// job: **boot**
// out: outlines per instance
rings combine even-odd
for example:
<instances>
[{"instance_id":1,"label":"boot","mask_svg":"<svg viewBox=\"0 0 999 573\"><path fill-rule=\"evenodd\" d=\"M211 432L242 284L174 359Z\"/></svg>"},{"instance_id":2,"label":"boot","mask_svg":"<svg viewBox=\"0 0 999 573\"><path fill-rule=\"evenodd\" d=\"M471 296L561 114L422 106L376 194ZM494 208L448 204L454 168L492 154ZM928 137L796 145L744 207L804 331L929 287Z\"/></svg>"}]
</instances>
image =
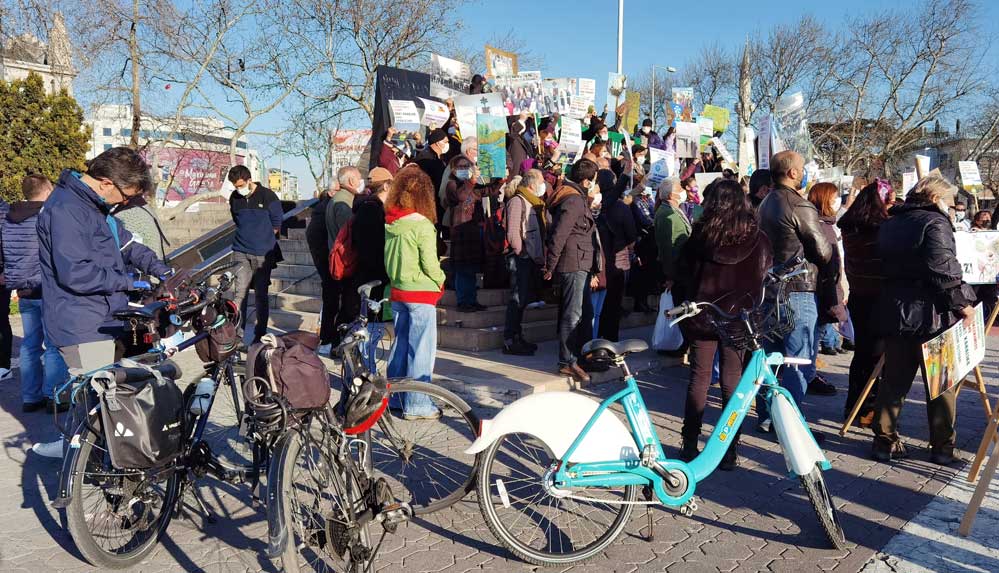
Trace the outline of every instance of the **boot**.
<instances>
[{"instance_id":1,"label":"boot","mask_svg":"<svg viewBox=\"0 0 999 573\"><path fill-rule=\"evenodd\" d=\"M730 445L719 465L719 469L725 471L731 471L737 468L738 464L738 453L737 455L738 440L734 440Z\"/></svg>"},{"instance_id":2,"label":"boot","mask_svg":"<svg viewBox=\"0 0 999 573\"><path fill-rule=\"evenodd\" d=\"M538 348L538 345L527 341L521 336L517 336L515 340L519 340L520 344L525 347L530 349L532 352L536 352Z\"/></svg>"},{"instance_id":3,"label":"boot","mask_svg":"<svg viewBox=\"0 0 999 573\"><path fill-rule=\"evenodd\" d=\"M876 461L885 462L891 462L892 460L905 459L908 455L906 449L900 440L893 441L879 437L875 437L872 447L872 456Z\"/></svg>"},{"instance_id":4,"label":"boot","mask_svg":"<svg viewBox=\"0 0 999 573\"><path fill-rule=\"evenodd\" d=\"M685 462L689 462L696 458L699 454L698 443L697 437L689 438L684 436L682 446L678 454L679 459Z\"/></svg>"},{"instance_id":5,"label":"boot","mask_svg":"<svg viewBox=\"0 0 999 573\"><path fill-rule=\"evenodd\" d=\"M947 466L955 463L961 461L960 457L954 455L954 447L952 446L931 447L930 461L935 464Z\"/></svg>"}]
</instances>

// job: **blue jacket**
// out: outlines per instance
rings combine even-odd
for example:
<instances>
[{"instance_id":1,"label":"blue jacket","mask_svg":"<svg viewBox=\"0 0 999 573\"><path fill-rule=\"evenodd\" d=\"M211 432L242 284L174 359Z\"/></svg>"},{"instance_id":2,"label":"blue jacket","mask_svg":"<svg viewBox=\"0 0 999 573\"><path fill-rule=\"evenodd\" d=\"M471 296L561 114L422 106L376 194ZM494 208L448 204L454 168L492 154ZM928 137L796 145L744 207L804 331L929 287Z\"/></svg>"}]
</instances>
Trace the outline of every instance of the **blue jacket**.
<instances>
[{"instance_id":1,"label":"blue jacket","mask_svg":"<svg viewBox=\"0 0 999 573\"><path fill-rule=\"evenodd\" d=\"M133 282L125 270L129 264L148 274L160 276L170 269L149 248L132 240L132 236L117 219L109 215L109 205L80 179L80 174L65 169L38 217L38 234L43 293L44 327L53 344L60 347L111 339L121 331L122 323L113 319L113 313L125 309L128 303L127 293Z\"/></svg>"},{"instance_id":2,"label":"blue jacket","mask_svg":"<svg viewBox=\"0 0 999 573\"><path fill-rule=\"evenodd\" d=\"M233 243L233 251L254 255L266 255L274 250L277 243L275 233L282 225L283 211L279 198L269 189L258 184L253 192L245 197L234 191L230 197L230 211L236 226L236 233Z\"/></svg>"},{"instance_id":3,"label":"blue jacket","mask_svg":"<svg viewBox=\"0 0 999 573\"><path fill-rule=\"evenodd\" d=\"M21 298L40 298L41 273L38 252L37 218L44 202L40 201L21 201L13 204L3 222L2 235L0 239L2 243L3 267L6 289L22 291L18 293Z\"/></svg>"}]
</instances>

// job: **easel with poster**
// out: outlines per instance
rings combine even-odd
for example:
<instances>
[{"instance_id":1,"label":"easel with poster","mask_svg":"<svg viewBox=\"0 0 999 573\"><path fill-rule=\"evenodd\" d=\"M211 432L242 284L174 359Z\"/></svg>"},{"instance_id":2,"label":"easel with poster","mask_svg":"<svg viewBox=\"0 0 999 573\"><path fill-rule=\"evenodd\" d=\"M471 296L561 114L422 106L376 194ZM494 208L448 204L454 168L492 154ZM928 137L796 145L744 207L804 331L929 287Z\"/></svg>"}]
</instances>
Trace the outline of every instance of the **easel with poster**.
<instances>
[{"instance_id":1,"label":"easel with poster","mask_svg":"<svg viewBox=\"0 0 999 573\"><path fill-rule=\"evenodd\" d=\"M923 344L923 352L924 358L921 370L930 392L929 400L935 398L944 392L952 390L958 395L963 387L971 387L978 391L988 418L993 418L993 412L979 364L984 357L986 334L994 324L999 313L999 304L994 308L987 320L983 320L983 308L980 303L976 308L975 326L967 330L960 321L933 339ZM865 402L884 366L884 356L882 356L873 371L852 410L839 431L840 436L845 436ZM973 375L974 381L966 379L969 373ZM958 344L969 340L971 344Z\"/></svg>"},{"instance_id":2,"label":"easel with poster","mask_svg":"<svg viewBox=\"0 0 999 573\"><path fill-rule=\"evenodd\" d=\"M968 536L978 511L999 465L999 440L996 435L999 430L999 405L989 414L989 422L968 473L967 480L971 484L977 479L990 445L994 444L988 462L985 467L980 480L973 493L959 527L959 532L964 538ZM997 305L990 318L990 326L994 321L999 310L999 305Z\"/></svg>"}]
</instances>

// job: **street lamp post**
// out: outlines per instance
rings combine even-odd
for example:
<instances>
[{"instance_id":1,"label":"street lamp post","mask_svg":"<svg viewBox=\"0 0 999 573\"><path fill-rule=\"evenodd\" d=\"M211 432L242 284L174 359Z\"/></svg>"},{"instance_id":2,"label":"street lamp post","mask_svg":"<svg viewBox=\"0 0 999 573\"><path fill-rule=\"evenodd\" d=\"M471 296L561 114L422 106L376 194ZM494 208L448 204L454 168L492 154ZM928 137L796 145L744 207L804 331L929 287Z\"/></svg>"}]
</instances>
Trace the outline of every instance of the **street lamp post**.
<instances>
[{"instance_id":1,"label":"street lamp post","mask_svg":"<svg viewBox=\"0 0 999 573\"><path fill-rule=\"evenodd\" d=\"M655 102L656 88L656 83L655 76L656 68L662 69L669 74L675 73L677 71L675 67L671 66L662 66L654 64L651 67L652 78L651 103L651 120L653 124L653 129L655 129L656 123L656 106Z\"/></svg>"}]
</instances>

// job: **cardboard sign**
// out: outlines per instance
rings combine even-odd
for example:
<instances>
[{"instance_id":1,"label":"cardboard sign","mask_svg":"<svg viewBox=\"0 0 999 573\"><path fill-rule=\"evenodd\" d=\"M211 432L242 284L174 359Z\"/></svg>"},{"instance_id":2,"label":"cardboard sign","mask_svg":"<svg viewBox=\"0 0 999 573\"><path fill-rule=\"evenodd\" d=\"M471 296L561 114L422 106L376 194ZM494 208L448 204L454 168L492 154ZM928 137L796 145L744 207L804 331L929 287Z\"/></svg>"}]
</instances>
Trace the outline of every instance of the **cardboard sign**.
<instances>
[{"instance_id":1,"label":"cardboard sign","mask_svg":"<svg viewBox=\"0 0 999 573\"><path fill-rule=\"evenodd\" d=\"M962 188L971 193L976 194L984 188L982 182L977 162L973 161L959 161L958 166L962 184Z\"/></svg>"},{"instance_id":2,"label":"cardboard sign","mask_svg":"<svg viewBox=\"0 0 999 573\"><path fill-rule=\"evenodd\" d=\"M714 131L719 131L724 133L727 129L730 119L730 112L727 108L711 105L709 104L704 106L701 117L711 118L713 122L713 127Z\"/></svg>"},{"instance_id":3,"label":"cardboard sign","mask_svg":"<svg viewBox=\"0 0 999 573\"><path fill-rule=\"evenodd\" d=\"M562 119L560 146L565 153L577 153L583 150L583 144L581 132L581 125L579 121L569 118Z\"/></svg>"},{"instance_id":4,"label":"cardboard sign","mask_svg":"<svg viewBox=\"0 0 999 573\"><path fill-rule=\"evenodd\" d=\"M626 99L628 106L627 113L624 120L624 130L628 133L634 133L639 121L640 111L640 93L633 90L628 90Z\"/></svg>"},{"instance_id":5,"label":"cardboard sign","mask_svg":"<svg viewBox=\"0 0 999 573\"><path fill-rule=\"evenodd\" d=\"M697 123L678 121L676 124L676 158L693 158L697 156L700 140L700 132Z\"/></svg>"},{"instance_id":6,"label":"cardboard sign","mask_svg":"<svg viewBox=\"0 0 999 573\"><path fill-rule=\"evenodd\" d=\"M424 106L424 111L421 124L433 128L438 128L444 125L451 116L446 104L433 100L421 98L420 99Z\"/></svg>"},{"instance_id":7,"label":"cardboard sign","mask_svg":"<svg viewBox=\"0 0 999 573\"><path fill-rule=\"evenodd\" d=\"M406 100L389 100L389 105L391 110L393 125L397 126L401 125L416 124L420 124L420 114L414 102Z\"/></svg>"},{"instance_id":8,"label":"cardboard sign","mask_svg":"<svg viewBox=\"0 0 999 573\"><path fill-rule=\"evenodd\" d=\"M958 385L985 357L986 343L984 328L984 319L982 303L975 308L974 322L971 328L966 328L962 319L941 334L922 345L923 361L923 374L929 390L931 400Z\"/></svg>"},{"instance_id":9,"label":"cardboard sign","mask_svg":"<svg viewBox=\"0 0 999 573\"><path fill-rule=\"evenodd\" d=\"M453 98L453 102L456 108L461 107L468 107L474 109L478 113L503 117L507 116L507 111L503 103L501 95L497 93L486 93L482 94L466 95Z\"/></svg>"},{"instance_id":10,"label":"cardboard sign","mask_svg":"<svg viewBox=\"0 0 999 573\"><path fill-rule=\"evenodd\" d=\"M964 282L968 284L984 284L995 285L999 280L999 231L956 231L954 234L956 246L957 259L961 266Z\"/></svg>"}]
</instances>

